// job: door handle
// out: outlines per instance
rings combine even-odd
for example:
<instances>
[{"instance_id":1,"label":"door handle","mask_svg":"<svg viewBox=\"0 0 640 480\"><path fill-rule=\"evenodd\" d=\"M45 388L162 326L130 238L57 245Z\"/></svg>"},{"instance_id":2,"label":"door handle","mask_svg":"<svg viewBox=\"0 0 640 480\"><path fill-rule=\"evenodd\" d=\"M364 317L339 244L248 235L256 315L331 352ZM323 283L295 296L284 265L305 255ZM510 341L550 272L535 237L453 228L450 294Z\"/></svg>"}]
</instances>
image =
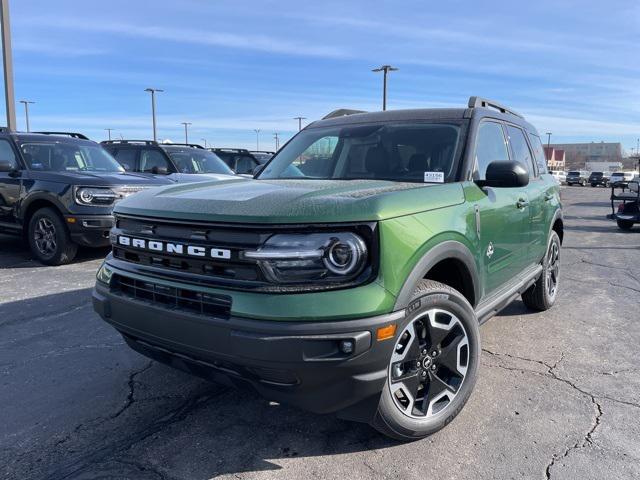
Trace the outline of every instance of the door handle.
<instances>
[{"instance_id":1,"label":"door handle","mask_svg":"<svg viewBox=\"0 0 640 480\"><path fill-rule=\"evenodd\" d=\"M554 195L549 193L545 195L544 199L545 201L549 201L553 199L554 197Z\"/></svg>"},{"instance_id":2,"label":"door handle","mask_svg":"<svg viewBox=\"0 0 640 480\"><path fill-rule=\"evenodd\" d=\"M519 209L523 209L529 205L529 204L528 200L521 198L516 202L516 207Z\"/></svg>"}]
</instances>

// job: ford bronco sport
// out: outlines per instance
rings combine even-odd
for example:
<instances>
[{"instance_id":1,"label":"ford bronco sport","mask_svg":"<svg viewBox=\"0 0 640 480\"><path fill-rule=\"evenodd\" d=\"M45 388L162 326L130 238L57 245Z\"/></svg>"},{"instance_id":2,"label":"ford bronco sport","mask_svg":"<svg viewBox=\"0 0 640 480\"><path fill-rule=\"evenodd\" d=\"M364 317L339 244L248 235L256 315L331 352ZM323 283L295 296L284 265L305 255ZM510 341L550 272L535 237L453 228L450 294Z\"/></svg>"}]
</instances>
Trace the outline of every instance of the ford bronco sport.
<instances>
[{"instance_id":1,"label":"ford bronco sport","mask_svg":"<svg viewBox=\"0 0 640 480\"><path fill-rule=\"evenodd\" d=\"M461 411L474 386L481 356L479 325L521 295L526 306L539 311L549 309L557 298L563 225L558 185L547 170L538 132L519 115L494 102L472 96L468 108L407 110L331 115L304 128L278 152L252 180L178 185L141 193L116 205L116 225L111 233L113 250L99 270L93 298L95 310L121 333L131 347L149 357L210 379L249 385L267 398L320 413L337 412L343 418L368 422L385 434L403 441L423 437L444 427Z\"/></svg>"},{"instance_id":2,"label":"ford bronco sport","mask_svg":"<svg viewBox=\"0 0 640 480\"><path fill-rule=\"evenodd\" d=\"M40 262L50 265L64 264L72 261L79 246L104 247L109 245L109 231L113 224L112 207L118 200L138 191L156 185L166 185L172 183L163 178L149 178L139 175L125 173L123 168L100 145L79 133L57 132L21 133L0 129L0 232L20 235L24 237L34 255Z\"/></svg>"}]
</instances>

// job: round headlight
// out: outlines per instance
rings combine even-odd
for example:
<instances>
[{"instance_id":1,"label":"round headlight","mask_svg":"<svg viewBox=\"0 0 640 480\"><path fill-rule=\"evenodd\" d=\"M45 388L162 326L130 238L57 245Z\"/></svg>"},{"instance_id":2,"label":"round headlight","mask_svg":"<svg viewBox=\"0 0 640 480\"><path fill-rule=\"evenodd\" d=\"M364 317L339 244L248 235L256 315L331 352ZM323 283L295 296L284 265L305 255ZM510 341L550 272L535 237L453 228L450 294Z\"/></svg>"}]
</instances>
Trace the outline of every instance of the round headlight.
<instances>
[{"instance_id":1,"label":"round headlight","mask_svg":"<svg viewBox=\"0 0 640 480\"><path fill-rule=\"evenodd\" d=\"M91 203L94 197L92 192L90 190L86 189L82 189L79 193L80 200L86 203Z\"/></svg>"},{"instance_id":2,"label":"round headlight","mask_svg":"<svg viewBox=\"0 0 640 480\"><path fill-rule=\"evenodd\" d=\"M366 246L362 240L354 235L350 238L336 239L325 252L324 261L326 268L334 274L343 275L351 274L360 267L366 254Z\"/></svg>"}]
</instances>

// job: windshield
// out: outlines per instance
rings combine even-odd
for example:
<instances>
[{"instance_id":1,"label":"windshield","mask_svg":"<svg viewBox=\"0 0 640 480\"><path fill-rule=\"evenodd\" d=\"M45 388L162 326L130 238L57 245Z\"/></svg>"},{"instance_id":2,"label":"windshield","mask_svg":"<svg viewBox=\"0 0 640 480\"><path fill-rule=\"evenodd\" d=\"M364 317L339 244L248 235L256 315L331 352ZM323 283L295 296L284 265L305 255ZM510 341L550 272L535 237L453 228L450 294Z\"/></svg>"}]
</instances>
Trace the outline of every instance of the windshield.
<instances>
[{"instance_id":1,"label":"windshield","mask_svg":"<svg viewBox=\"0 0 640 480\"><path fill-rule=\"evenodd\" d=\"M594 176L603 176L603 172L592 172L591 175Z\"/></svg>"},{"instance_id":2,"label":"windshield","mask_svg":"<svg viewBox=\"0 0 640 480\"><path fill-rule=\"evenodd\" d=\"M241 152L227 151L219 151L215 153L234 171L239 174L251 174L258 164L257 160L250 154Z\"/></svg>"},{"instance_id":3,"label":"windshield","mask_svg":"<svg viewBox=\"0 0 640 480\"><path fill-rule=\"evenodd\" d=\"M260 179L290 178L327 179L371 179L407 182L431 182L440 183L454 181L456 176L455 157L460 127L456 125L431 123L416 123L412 124L379 124L339 126L304 130L294 137L274 158L260 175Z\"/></svg>"},{"instance_id":4,"label":"windshield","mask_svg":"<svg viewBox=\"0 0 640 480\"><path fill-rule=\"evenodd\" d=\"M114 172L124 172L123 167L106 151L99 145L91 143L48 141L21 143L22 153L28 167L33 170L62 172L67 171Z\"/></svg>"},{"instance_id":5,"label":"windshield","mask_svg":"<svg viewBox=\"0 0 640 480\"><path fill-rule=\"evenodd\" d=\"M579 176L580 174L580 172L578 171L572 171L568 172L568 175L572 175Z\"/></svg>"},{"instance_id":6,"label":"windshield","mask_svg":"<svg viewBox=\"0 0 640 480\"><path fill-rule=\"evenodd\" d=\"M180 173L195 174L209 173L218 174L223 174L234 175L231 170L219 157L210 151L193 148L166 148L167 152L175 164Z\"/></svg>"}]
</instances>

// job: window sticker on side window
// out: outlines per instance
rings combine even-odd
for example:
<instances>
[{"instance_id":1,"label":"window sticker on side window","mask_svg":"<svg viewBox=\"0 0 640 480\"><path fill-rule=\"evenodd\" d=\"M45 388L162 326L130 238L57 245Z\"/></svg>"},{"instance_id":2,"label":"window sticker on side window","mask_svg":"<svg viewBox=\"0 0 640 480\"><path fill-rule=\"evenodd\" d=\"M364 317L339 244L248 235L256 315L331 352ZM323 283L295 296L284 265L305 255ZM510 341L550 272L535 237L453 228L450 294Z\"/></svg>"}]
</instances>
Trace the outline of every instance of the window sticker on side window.
<instances>
[{"instance_id":1,"label":"window sticker on side window","mask_svg":"<svg viewBox=\"0 0 640 480\"><path fill-rule=\"evenodd\" d=\"M444 172L424 172L424 182L427 183L444 183Z\"/></svg>"}]
</instances>

